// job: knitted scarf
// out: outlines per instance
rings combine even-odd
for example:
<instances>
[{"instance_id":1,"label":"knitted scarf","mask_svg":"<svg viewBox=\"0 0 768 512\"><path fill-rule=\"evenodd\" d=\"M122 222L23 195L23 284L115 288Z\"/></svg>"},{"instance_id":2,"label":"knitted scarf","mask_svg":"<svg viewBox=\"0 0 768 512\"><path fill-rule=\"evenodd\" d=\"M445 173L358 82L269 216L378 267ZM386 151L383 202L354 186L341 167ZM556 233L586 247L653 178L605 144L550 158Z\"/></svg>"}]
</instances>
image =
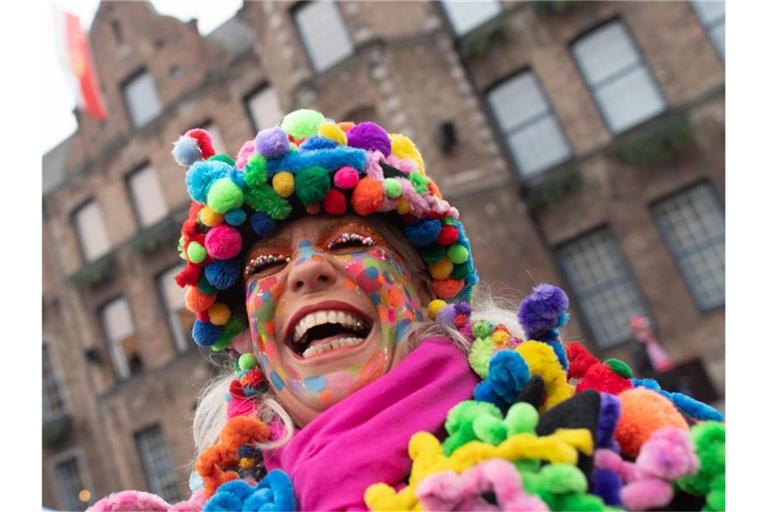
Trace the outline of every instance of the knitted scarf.
<instances>
[{"instance_id":1,"label":"knitted scarf","mask_svg":"<svg viewBox=\"0 0 768 512\"><path fill-rule=\"evenodd\" d=\"M411 465L407 449L410 437L419 430L438 434L441 430L448 411L460 401L470 399L478 379L470 368L465 355L445 338L434 337L426 339L408 356L390 372L322 413L305 428L297 432L288 445L263 454L267 470L282 469L291 477L299 507L304 510L366 510L363 500L365 489L373 483L383 482L396 486L407 478Z\"/></svg>"}]
</instances>

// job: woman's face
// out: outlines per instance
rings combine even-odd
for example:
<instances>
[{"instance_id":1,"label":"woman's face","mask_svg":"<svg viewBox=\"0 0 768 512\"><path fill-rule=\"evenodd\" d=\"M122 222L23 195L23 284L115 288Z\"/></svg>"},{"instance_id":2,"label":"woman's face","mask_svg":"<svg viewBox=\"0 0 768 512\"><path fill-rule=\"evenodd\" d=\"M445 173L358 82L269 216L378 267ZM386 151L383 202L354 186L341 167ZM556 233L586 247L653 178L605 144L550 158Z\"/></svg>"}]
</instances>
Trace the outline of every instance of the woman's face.
<instances>
[{"instance_id":1,"label":"woman's face","mask_svg":"<svg viewBox=\"0 0 768 512\"><path fill-rule=\"evenodd\" d=\"M359 217L346 216L337 218L307 217L288 223L274 237L256 243L245 257L246 303L254 351L262 368L278 398L299 425L303 426L324 410L390 370L399 347L404 340L403 332L412 322L424 319L427 297L423 290L418 294L414 269L407 269L403 259L374 227Z\"/></svg>"}]
</instances>

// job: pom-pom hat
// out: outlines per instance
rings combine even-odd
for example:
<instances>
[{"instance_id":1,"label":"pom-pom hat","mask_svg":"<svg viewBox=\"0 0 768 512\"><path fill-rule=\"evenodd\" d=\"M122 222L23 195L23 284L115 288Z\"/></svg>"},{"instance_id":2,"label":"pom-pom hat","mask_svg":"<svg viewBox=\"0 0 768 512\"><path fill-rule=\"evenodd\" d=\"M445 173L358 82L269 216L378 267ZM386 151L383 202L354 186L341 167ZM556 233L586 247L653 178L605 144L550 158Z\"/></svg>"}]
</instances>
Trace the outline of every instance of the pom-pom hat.
<instances>
[{"instance_id":1,"label":"pom-pom hat","mask_svg":"<svg viewBox=\"0 0 768 512\"><path fill-rule=\"evenodd\" d=\"M196 344L218 350L226 348L247 325L243 312L242 280L243 256L252 242L273 235L282 221L310 214L341 215L347 213L359 215L388 214L400 219L404 236L415 246L431 275L433 292L440 299L450 302L470 301L477 277L470 246L456 210L443 198L438 187L426 174L424 162L414 143L405 135L388 133L375 123L336 122L315 111L303 109L288 113L279 126L261 130L254 139L245 143L234 160L224 154L215 154L210 135L202 129L190 130L175 143L172 153L179 165L187 166L186 183L191 202L188 218L183 225L178 251L188 265L176 277L177 284L186 288L187 306L198 317L192 330Z\"/></svg>"}]
</instances>

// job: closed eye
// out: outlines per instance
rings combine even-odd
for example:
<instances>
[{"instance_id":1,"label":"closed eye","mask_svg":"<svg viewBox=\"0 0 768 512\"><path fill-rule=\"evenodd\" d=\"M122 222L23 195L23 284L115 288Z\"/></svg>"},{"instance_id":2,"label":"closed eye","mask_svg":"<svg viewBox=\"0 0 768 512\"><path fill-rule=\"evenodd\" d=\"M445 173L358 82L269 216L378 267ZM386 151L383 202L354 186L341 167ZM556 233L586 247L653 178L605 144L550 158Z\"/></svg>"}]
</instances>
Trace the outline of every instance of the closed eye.
<instances>
[{"instance_id":1,"label":"closed eye","mask_svg":"<svg viewBox=\"0 0 768 512\"><path fill-rule=\"evenodd\" d=\"M327 243L326 248L327 250L335 252L352 252L359 248L375 246L375 240L370 236L363 235L356 233L346 233L346 232L339 235Z\"/></svg>"}]
</instances>

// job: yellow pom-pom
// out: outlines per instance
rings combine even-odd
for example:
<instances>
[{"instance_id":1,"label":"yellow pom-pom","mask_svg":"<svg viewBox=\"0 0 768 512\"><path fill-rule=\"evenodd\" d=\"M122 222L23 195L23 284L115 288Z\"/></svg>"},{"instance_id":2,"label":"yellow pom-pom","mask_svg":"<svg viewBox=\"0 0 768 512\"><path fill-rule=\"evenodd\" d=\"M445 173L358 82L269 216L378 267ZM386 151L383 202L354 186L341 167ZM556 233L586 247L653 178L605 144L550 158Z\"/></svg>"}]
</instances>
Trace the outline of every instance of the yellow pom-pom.
<instances>
[{"instance_id":1,"label":"yellow pom-pom","mask_svg":"<svg viewBox=\"0 0 768 512\"><path fill-rule=\"evenodd\" d=\"M428 315L434 320L441 309L447 306L447 302L443 300L439 299L434 299L429 303L428 308Z\"/></svg>"},{"instance_id":2,"label":"yellow pom-pom","mask_svg":"<svg viewBox=\"0 0 768 512\"><path fill-rule=\"evenodd\" d=\"M240 469L247 470L253 469L256 465L256 462L254 458L243 457L239 459L239 464Z\"/></svg>"},{"instance_id":3,"label":"yellow pom-pom","mask_svg":"<svg viewBox=\"0 0 768 512\"><path fill-rule=\"evenodd\" d=\"M280 196L286 198L290 197L294 191L294 175L290 172L282 171L273 176L272 185L276 193Z\"/></svg>"},{"instance_id":4,"label":"yellow pom-pom","mask_svg":"<svg viewBox=\"0 0 768 512\"><path fill-rule=\"evenodd\" d=\"M498 330L492 333L491 339L493 343L497 346L506 346L511 339L510 333Z\"/></svg>"},{"instance_id":5,"label":"yellow pom-pom","mask_svg":"<svg viewBox=\"0 0 768 512\"><path fill-rule=\"evenodd\" d=\"M230 308L226 304L222 303L215 303L208 311L209 319L212 324L216 325L221 326L225 325L228 321L231 315Z\"/></svg>"},{"instance_id":6,"label":"yellow pom-pom","mask_svg":"<svg viewBox=\"0 0 768 512\"><path fill-rule=\"evenodd\" d=\"M405 198L405 196L401 196L401 197L397 205L396 210L400 215L404 215L410 212L410 205Z\"/></svg>"},{"instance_id":7,"label":"yellow pom-pom","mask_svg":"<svg viewBox=\"0 0 768 512\"><path fill-rule=\"evenodd\" d=\"M410 159L416 162L421 173L425 175L425 167L423 159L419 151L411 139L401 134L390 134L392 153L396 156L402 159Z\"/></svg>"},{"instance_id":8,"label":"yellow pom-pom","mask_svg":"<svg viewBox=\"0 0 768 512\"><path fill-rule=\"evenodd\" d=\"M224 215L218 213L206 206L200 210L199 219L204 225L211 227L216 226L222 223L224 219Z\"/></svg>"},{"instance_id":9,"label":"yellow pom-pom","mask_svg":"<svg viewBox=\"0 0 768 512\"><path fill-rule=\"evenodd\" d=\"M342 128L335 123L331 122L326 122L321 124L318 130L318 135L322 136L335 141L342 145L347 145L347 139L346 134Z\"/></svg>"},{"instance_id":10,"label":"yellow pom-pom","mask_svg":"<svg viewBox=\"0 0 768 512\"><path fill-rule=\"evenodd\" d=\"M435 263L429 265L429 271L432 276L436 279L447 279L451 274L453 270L453 264L447 257Z\"/></svg>"}]
</instances>

